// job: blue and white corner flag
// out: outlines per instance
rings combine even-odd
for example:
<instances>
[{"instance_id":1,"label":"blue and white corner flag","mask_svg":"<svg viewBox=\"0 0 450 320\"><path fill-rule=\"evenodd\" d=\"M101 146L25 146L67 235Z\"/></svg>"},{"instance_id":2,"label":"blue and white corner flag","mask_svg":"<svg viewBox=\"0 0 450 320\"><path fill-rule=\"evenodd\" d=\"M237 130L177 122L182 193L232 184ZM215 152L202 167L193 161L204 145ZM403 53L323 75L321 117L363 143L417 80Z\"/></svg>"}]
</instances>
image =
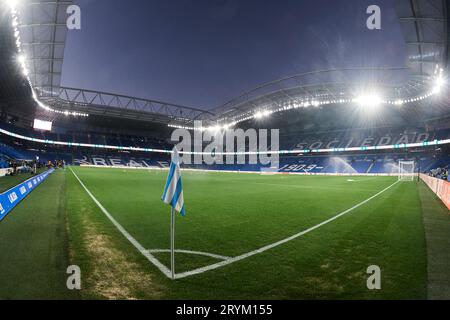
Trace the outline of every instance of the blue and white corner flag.
<instances>
[{"instance_id":1,"label":"blue and white corner flag","mask_svg":"<svg viewBox=\"0 0 450 320\"><path fill-rule=\"evenodd\" d=\"M185 216L184 203L182 183L180 169L180 160L178 150L174 147L172 155L172 159L168 176L165 187L164 192L162 196L162 201L169 205L183 216Z\"/></svg>"}]
</instances>

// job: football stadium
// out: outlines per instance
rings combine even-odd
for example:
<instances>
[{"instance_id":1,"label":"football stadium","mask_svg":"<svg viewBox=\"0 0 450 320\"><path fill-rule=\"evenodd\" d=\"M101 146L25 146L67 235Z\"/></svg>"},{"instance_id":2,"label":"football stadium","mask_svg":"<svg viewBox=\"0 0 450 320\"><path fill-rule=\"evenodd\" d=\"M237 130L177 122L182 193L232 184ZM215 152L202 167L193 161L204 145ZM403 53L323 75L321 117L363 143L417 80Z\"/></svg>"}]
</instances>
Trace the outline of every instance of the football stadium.
<instances>
[{"instance_id":1,"label":"football stadium","mask_svg":"<svg viewBox=\"0 0 450 320\"><path fill-rule=\"evenodd\" d=\"M449 61L448 0L342 1L266 1L151 1L1 0L0 5L0 300L450 300L450 98L447 80ZM272 313L265 308L245 312ZM331 6L323 16L318 16L325 5Z\"/></svg>"}]
</instances>

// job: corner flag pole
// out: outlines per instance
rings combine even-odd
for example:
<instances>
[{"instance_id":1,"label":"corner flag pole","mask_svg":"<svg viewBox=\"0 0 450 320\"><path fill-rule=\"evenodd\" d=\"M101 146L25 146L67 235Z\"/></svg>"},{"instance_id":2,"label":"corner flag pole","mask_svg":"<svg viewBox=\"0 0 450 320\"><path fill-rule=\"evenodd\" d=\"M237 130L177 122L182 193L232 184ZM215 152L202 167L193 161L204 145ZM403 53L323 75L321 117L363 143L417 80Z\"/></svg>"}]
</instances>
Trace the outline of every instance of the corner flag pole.
<instances>
[{"instance_id":1,"label":"corner flag pole","mask_svg":"<svg viewBox=\"0 0 450 320\"><path fill-rule=\"evenodd\" d=\"M179 212L182 216L185 216L184 200L183 193L180 168L180 160L177 149L174 148L170 167L168 176L162 197L162 201L167 204L171 205L170 232L170 242L171 264L171 277L173 281L175 277L175 211Z\"/></svg>"},{"instance_id":2,"label":"corner flag pole","mask_svg":"<svg viewBox=\"0 0 450 320\"><path fill-rule=\"evenodd\" d=\"M174 252L175 242L175 216L174 209L175 208L171 207L171 227L170 231L171 239L171 276L173 281L175 277L175 256Z\"/></svg>"}]
</instances>

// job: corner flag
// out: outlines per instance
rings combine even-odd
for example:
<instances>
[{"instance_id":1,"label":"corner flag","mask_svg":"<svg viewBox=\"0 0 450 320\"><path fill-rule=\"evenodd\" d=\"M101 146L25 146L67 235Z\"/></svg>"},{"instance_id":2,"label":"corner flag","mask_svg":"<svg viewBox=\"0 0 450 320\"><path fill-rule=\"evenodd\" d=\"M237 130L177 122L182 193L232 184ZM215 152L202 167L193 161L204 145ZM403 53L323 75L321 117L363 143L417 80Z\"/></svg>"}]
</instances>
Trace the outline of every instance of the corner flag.
<instances>
[{"instance_id":1,"label":"corner flag","mask_svg":"<svg viewBox=\"0 0 450 320\"><path fill-rule=\"evenodd\" d=\"M168 176L162 197L162 201L167 204L171 206L170 238L171 266L171 274L173 281L175 278L175 217L174 210L178 211L182 216L185 216L184 203L182 183L180 169L180 160L178 150L174 147L172 155L172 159Z\"/></svg>"},{"instance_id":2,"label":"corner flag","mask_svg":"<svg viewBox=\"0 0 450 320\"><path fill-rule=\"evenodd\" d=\"M172 159L169 172L164 191L162 197L162 201L169 205L183 216L185 216L184 203L182 183L180 169L180 160L178 152L176 148L173 149Z\"/></svg>"}]
</instances>

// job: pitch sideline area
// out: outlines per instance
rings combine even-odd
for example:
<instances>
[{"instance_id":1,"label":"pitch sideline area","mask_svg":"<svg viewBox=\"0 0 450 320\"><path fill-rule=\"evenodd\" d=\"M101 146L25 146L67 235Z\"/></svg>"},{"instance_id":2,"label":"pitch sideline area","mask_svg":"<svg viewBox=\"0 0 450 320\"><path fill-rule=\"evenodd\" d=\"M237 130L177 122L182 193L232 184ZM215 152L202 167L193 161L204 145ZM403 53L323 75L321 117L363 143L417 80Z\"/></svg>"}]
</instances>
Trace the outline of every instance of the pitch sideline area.
<instances>
[{"instance_id":1,"label":"pitch sideline area","mask_svg":"<svg viewBox=\"0 0 450 320\"><path fill-rule=\"evenodd\" d=\"M244 282L261 277L267 268L278 268L281 277L304 277L305 273L317 274L304 281L308 282L315 278L328 282L319 264L312 264L308 270L295 264L308 264L318 256L328 261L322 251L334 250L333 254L356 250L342 244L348 236L358 251L369 250L369 254L359 252L356 266L376 251L380 260L396 260L386 270L399 268L411 259L418 268L409 271L420 274L421 264L425 270L425 252L423 231L415 182L398 182L394 177L375 177L359 182L349 182L346 177L296 176L270 176L215 173L185 172L184 177L186 203L188 209L186 218L177 217L177 249L223 256L222 261L216 262L220 258L194 255L190 252L177 251L177 269L178 275L213 265L225 263L225 267L186 278L197 287L202 283L207 287L222 277L242 278L249 270L249 265L255 265L254 272ZM136 239L147 254L153 255L164 267L169 265L169 256L167 252L169 241L169 212L160 199L166 176L165 172L88 168L74 167L74 171L86 187L123 228ZM233 258L241 256L297 234L301 230L306 230L330 219L327 223L305 237L291 239L283 245L229 265ZM367 291L365 287L365 271L370 263L361 267L355 272L360 280L350 286L356 285L358 294L343 289L342 297L368 295L376 298L382 295ZM424 270L413 288L422 288L409 292L395 293L390 289L383 293L388 296L424 296L426 277ZM308 297L316 298L324 294L328 298L332 293L307 293L309 284L304 284L286 298ZM174 297L204 298L209 296L211 290L199 289L185 293L177 292ZM411 247L411 251L422 248L417 254L405 253L401 262L394 254L396 245ZM386 250L384 240L404 235L397 244ZM366 219L368 225L348 233L347 229ZM282 290L284 278L279 284L267 279L261 281L280 287L280 291L288 290L292 283ZM350 254L343 264L352 270L353 258ZM177 287L186 280L180 278L173 283L170 279L168 286ZM245 297L240 287L230 297ZM362 237L375 239L366 245L360 243ZM229 281L221 284L221 292L228 291ZM401 282L400 276L390 272L388 278L397 279ZM84 189L85 198L99 210ZM333 217L346 212L350 213L335 221ZM405 227L399 227L410 220L414 221ZM394 211L387 216L386 207ZM361 234L362 230L370 231L367 235ZM291 269L284 274L282 270L286 268ZM260 290L250 289L253 294ZM73 181L81 187L74 176ZM292 260L301 259L292 265ZM111 226L111 221L104 222ZM233 279L238 283L243 280Z\"/></svg>"},{"instance_id":2,"label":"pitch sideline area","mask_svg":"<svg viewBox=\"0 0 450 320\"><path fill-rule=\"evenodd\" d=\"M326 220L286 238L251 251L234 257L228 257L206 252L202 252L189 250L177 250L176 253L182 253L208 256L223 261L203 267L188 271L179 274L175 274L175 279L179 279L195 275L225 266L232 263L242 260L284 244L295 239L315 230L349 213L372 200L391 188L400 181L398 181L393 183L379 192L348 209ZM170 278L171 274L170 270L151 254L153 253L162 252L170 252L166 249L144 249L141 244L134 239L111 215L89 190L80 179L71 167L70 170L91 198L107 217L130 242L134 247L152 263L165 275Z\"/></svg>"},{"instance_id":3,"label":"pitch sideline area","mask_svg":"<svg viewBox=\"0 0 450 320\"><path fill-rule=\"evenodd\" d=\"M24 201L1 226L3 234L13 234L2 255L4 260L2 276L4 286L12 288L22 270L32 274L19 263L17 259L29 260L33 257L25 250L19 251L23 258L8 248L15 244L25 246L29 238L33 239L33 245L44 248L48 245L37 233L31 238L27 230L30 217L37 218L54 209L42 207L41 196L52 197L59 189L58 223L46 224L45 235L66 230L67 247L54 242L65 258L55 270L47 267L57 261L41 256L42 269L50 273L45 279L61 288L62 296L71 297L72 291L64 295L65 275L64 263L79 265L82 271L82 283L81 298L120 299L124 298L149 299L263 299L267 298L292 299L378 299L383 298L422 299L427 297L427 257L421 203L416 182L398 182L394 177L353 177L351 183L346 177L294 176L275 175L271 176L219 173L183 172L187 210L186 218L177 217L177 273L181 274L229 260L274 243L333 218L356 205L361 204L349 212L305 234L262 252L216 269L172 281L165 276L125 239L89 196L70 170L56 172L37 193ZM113 218L164 266L169 266L169 210L161 202L160 197L166 177L165 172L85 168L73 167L74 171ZM366 288L367 267L374 264L379 265L382 271L382 291L371 291ZM438 208L442 209L442 204L421 181L421 189ZM39 297L43 294L37 287L33 292ZM445 210L437 210L436 214L441 216ZM66 220L66 228L59 226ZM1 299L7 297L0 290ZM15 220L15 229L10 224ZM65 212L65 219L60 215Z\"/></svg>"}]
</instances>

